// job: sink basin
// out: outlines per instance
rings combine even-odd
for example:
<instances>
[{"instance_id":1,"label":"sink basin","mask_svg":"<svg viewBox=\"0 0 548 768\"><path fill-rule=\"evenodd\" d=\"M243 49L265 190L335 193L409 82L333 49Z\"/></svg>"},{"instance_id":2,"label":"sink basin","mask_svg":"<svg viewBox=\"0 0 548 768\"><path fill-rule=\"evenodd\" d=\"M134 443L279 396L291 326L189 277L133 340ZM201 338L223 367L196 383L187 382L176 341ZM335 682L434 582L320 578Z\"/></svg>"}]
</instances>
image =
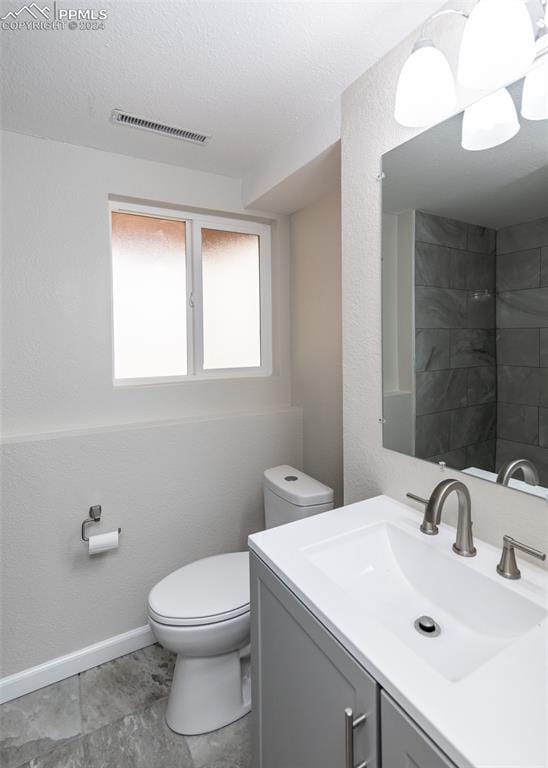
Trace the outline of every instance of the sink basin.
<instances>
[{"instance_id":1,"label":"sink basin","mask_svg":"<svg viewBox=\"0 0 548 768\"><path fill-rule=\"evenodd\" d=\"M301 548L302 554L351 599L356 611L363 611L393 633L413 651L448 680L455 682L463 679L541 622L548 614L543 608L464 564L450 550L446 554L428 546L430 541L389 522L382 522L346 532L322 542ZM436 635L423 634L415 628L415 620L424 615L432 617L442 631Z\"/></svg>"}]
</instances>

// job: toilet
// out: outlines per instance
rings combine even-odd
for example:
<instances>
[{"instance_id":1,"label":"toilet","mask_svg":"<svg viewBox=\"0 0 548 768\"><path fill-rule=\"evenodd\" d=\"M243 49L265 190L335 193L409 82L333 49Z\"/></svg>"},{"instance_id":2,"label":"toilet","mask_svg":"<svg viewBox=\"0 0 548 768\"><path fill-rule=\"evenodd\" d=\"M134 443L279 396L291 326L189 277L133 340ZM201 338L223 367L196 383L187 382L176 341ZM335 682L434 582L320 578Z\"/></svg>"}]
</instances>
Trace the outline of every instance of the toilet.
<instances>
[{"instance_id":1,"label":"toilet","mask_svg":"<svg viewBox=\"0 0 548 768\"><path fill-rule=\"evenodd\" d=\"M165 648L178 654L166 712L166 722L173 731L186 735L196 735L216 730L237 720L251 710L249 557L247 552L236 552L207 557L184 566L168 575L152 588L148 600L149 623L156 640ZM265 470L263 480L265 519L266 529L286 524L333 508L333 489L286 464Z\"/></svg>"}]
</instances>

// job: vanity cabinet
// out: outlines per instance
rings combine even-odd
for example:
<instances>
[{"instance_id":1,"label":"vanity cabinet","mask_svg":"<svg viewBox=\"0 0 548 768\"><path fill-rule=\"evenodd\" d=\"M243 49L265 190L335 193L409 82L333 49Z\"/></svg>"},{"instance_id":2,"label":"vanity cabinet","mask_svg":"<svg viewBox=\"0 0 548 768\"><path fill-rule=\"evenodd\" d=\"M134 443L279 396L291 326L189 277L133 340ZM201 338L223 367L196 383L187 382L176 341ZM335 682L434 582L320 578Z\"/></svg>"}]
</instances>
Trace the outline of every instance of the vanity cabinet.
<instances>
[{"instance_id":1,"label":"vanity cabinet","mask_svg":"<svg viewBox=\"0 0 548 768\"><path fill-rule=\"evenodd\" d=\"M434 744L386 694L377 683L322 624L257 556L250 552L252 670L253 768L409 768L456 768Z\"/></svg>"},{"instance_id":2,"label":"vanity cabinet","mask_svg":"<svg viewBox=\"0 0 548 768\"><path fill-rule=\"evenodd\" d=\"M254 768L350 768L351 751L354 766L366 763L368 768L380 768L378 757L378 685L281 582L258 558L251 554L251 582L252 702ZM353 728L348 745L345 736L346 709L351 709L355 720L365 714L365 721Z\"/></svg>"},{"instance_id":3,"label":"vanity cabinet","mask_svg":"<svg viewBox=\"0 0 548 768\"><path fill-rule=\"evenodd\" d=\"M385 692L381 691L380 702L381 706L381 745L383 764L386 768L408 768L412 766L418 768L454 768L454 765L390 697Z\"/></svg>"}]
</instances>

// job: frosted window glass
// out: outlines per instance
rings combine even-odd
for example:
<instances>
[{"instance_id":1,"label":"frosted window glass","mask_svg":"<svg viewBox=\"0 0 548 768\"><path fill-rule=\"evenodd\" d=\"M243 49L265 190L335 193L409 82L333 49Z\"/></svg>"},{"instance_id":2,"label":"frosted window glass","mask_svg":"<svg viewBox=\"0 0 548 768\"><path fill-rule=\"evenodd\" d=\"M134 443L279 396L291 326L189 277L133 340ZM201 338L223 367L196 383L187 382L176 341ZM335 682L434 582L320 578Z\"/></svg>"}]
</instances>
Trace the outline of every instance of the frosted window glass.
<instances>
[{"instance_id":1,"label":"frosted window glass","mask_svg":"<svg viewBox=\"0 0 548 768\"><path fill-rule=\"evenodd\" d=\"M260 330L259 236L202 228L203 309L204 369L215 369L259 367L261 363Z\"/></svg>"},{"instance_id":2,"label":"frosted window glass","mask_svg":"<svg viewBox=\"0 0 548 768\"><path fill-rule=\"evenodd\" d=\"M185 222L138 215L112 212L113 297L114 309L114 370L116 379L187 375Z\"/></svg>"}]
</instances>

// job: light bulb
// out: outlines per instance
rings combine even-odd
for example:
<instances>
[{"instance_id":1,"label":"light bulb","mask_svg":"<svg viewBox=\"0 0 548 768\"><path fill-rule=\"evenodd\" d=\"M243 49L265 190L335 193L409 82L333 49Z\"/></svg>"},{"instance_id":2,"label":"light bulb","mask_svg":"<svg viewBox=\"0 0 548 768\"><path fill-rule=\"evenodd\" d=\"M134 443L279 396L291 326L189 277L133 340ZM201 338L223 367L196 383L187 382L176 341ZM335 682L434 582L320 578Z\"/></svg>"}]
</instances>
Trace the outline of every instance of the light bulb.
<instances>
[{"instance_id":1,"label":"light bulb","mask_svg":"<svg viewBox=\"0 0 548 768\"><path fill-rule=\"evenodd\" d=\"M535 47L533 25L527 8L523 0L480 0L471 13L464 30L460 51L457 75L458 81L467 88L482 90L492 90L508 84L522 77L535 58Z\"/></svg>"},{"instance_id":2,"label":"light bulb","mask_svg":"<svg viewBox=\"0 0 548 768\"><path fill-rule=\"evenodd\" d=\"M509 140L518 133L520 126L515 106L511 96L507 89L500 89L477 102L466 109L463 116L462 145L464 149L472 151L485 150L499 145Z\"/></svg>"},{"instance_id":3,"label":"light bulb","mask_svg":"<svg viewBox=\"0 0 548 768\"><path fill-rule=\"evenodd\" d=\"M449 116L456 106L456 93L453 75L445 55L428 40L421 40L416 44L412 53L403 66L399 77L396 94L395 118L398 123L407 127L422 127L434 124Z\"/></svg>"}]
</instances>

